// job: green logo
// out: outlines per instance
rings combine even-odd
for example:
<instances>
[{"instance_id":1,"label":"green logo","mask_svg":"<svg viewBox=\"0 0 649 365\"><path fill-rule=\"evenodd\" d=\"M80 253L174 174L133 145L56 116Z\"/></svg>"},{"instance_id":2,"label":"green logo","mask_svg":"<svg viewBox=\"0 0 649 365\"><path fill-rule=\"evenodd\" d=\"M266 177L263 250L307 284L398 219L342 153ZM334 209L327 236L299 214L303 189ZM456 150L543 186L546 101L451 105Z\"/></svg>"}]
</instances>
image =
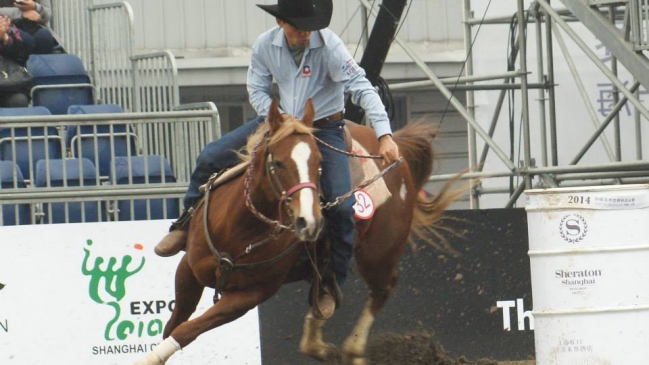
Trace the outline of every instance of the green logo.
<instances>
[{"instance_id":1,"label":"green logo","mask_svg":"<svg viewBox=\"0 0 649 365\"><path fill-rule=\"evenodd\" d=\"M116 339L124 340L131 336L143 337L148 336L156 336L162 333L163 325L161 319L154 319L146 323L141 321L121 318L122 310L120 302L126 295L126 283L127 279L139 272L144 266L146 258L142 257L138 265L130 254L121 257L121 261L118 266L119 259L115 257L108 258L97 256L91 265L91 253L90 249L93 244L92 240L88 239L84 248L85 253L81 269L82 274L89 277L88 295L94 302L111 307L114 311L114 316L106 325L104 332L104 338L110 342ZM140 248L141 244L136 244L136 248Z\"/></svg>"},{"instance_id":2,"label":"green logo","mask_svg":"<svg viewBox=\"0 0 649 365\"><path fill-rule=\"evenodd\" d=\"M5 286L5 284L1 283L0 284L0 290L2 290Z\"/></svg>"}]
</instances>

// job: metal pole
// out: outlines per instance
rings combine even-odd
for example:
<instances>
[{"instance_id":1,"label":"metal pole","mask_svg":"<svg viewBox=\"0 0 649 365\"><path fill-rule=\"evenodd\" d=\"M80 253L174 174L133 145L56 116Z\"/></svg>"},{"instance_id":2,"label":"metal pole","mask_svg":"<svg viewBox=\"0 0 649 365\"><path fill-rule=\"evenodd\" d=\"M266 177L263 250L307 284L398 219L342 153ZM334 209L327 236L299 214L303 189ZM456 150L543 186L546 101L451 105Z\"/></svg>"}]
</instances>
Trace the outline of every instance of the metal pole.
<instances>
[{"instance_id":1,"label":"metal pole","mask_svg":"<svg viewBox=\"0 0 649 365\"><path fill-rule=\"evenodd\" d=\"M600 123L596 112L589 99L588 94L580 76L579 72L568 50L568 48L560 32L556 31L555 33L555 37L563 53L566 62L572 75L584 105L592 123L595 128L599 128L601 124ZM610 161L614 161L614 155L607 137L604 135L600 135L601 142Z\"/></svg>"},{"instance_id":2,"label":"metal pole","mask_svg":"<svg viewBox=\"0 0 649 365\"><path fill-rule=\"evenodd\" d=\"M617 101L613 108L609 114L586 143L584 147L577 154L569 164L573 165L577 164L579 161L586 153L595 141L603 132L610 123L619 113L619 112L627 102L629 100L625 95L621 100ZM639 89L640 84L637 80L636 82L630 89L630 91L634 92Z\"/></svg>"},{"instance_id":3,"label":"metal pole","mask_svg":"<svg viewBox=\"0 0 649 365\"><path fill-rule=\"evenodd\" d=\"M520 60L520 70L523 74L521 77L521 95L523 126L523 134L524 168L528 168L531 167L531 147L529 123L529 98L527 84L527 58L526 49L527 45L526 34L526 19L523 0L518 0L518 24L519 38ZM525 188L532 188L532 182L530 176L526 174L525 179Z\"/></svg>"},{"instance_id":4,"label":"metal pole","mask_svg":"<svg viewBox=\"0 0 649 365\"><path fill-rule=\"evenodd\" d=\"M541 166L548 166L547 136L545 92L542 88L538 90L539 114L540 133L541 143ZM537 80L541 85L544 81L544 70L543 55L542 22L541 15L538 11L538 3L535 13L536 37L537 63Z\"/></svg>"},{"instance_id":5,"label":"metal pole","mask_svg":"<svg viewBox=\"0 0 649 365\"><path fill-rule=\"evenodd\" d=\"M634 108L635 133L636 133L635 139L636 145L636 159L642 160L643 156L642 139L642 123L640 114L638 110ZM635 94L638 99L640 96L640 91L636 90ZM635 82L639 82L634 77Z\"/></svg>"},{"instance_id":6,"label":"metal pole","mask_svg":"<svg viewBox=\"0 0 649 365\"><path fill-rule=\"evenodd\" d=\"M614 115L613 123L614 127L614 143L615 161L621 161L621 138L620 121L619 112L613 113ZM618 62L616 57L611 53L611 72L617 77L619 77L618 72ZM620 101L620 96L619 91L613 84L612 91L613 103L616 104ZM609 17L612 23L615 27L615 6L610 4L609 8Z\"/></svg>"},{"instance_id":7,"label":"metal pole","mask_svg":"<svg viewBox=\"0 0 649 365\"><path fill-rule=\"evenodd\" d=\"M468 22L469 19L473 17L471 9L470 0L463 0L464 40L464 45L467 58L465 68L465 73L466 77L470 77L474 74L472 52L472 27ZM470 171L475 171L478 169L477 160L477 137L475 129L468 122L467 126L468 130L468 143L469 165ZM472 90L467 90L466 94L467 102L467 113L473 118L475 118L475 107L474 94ZM475 209L479 209L479 197L473 193L470 196L470 208ZM478 181L472 181L470 186L475 186Z\"/></svg>"},{"instance_id":8,"label":"metal pole","mask_svg":"<svg viewBox=\"0 0 649 365\"><path fill-rule=\"evenodd\" d=\"M502 79L508 79L519 76L521 74L516 71L505 72L505 73L490 75L476 75L457 77L440 78L440 80L443 84L448 85L461 84L482 81L486 81ZM414 88L434 86L433 82L429 80L424 80L420 81L415 81L391 84L389 85L391 90L402 90L406 89L409 90Z\"/></svg>"},{"instance_id":9,"label":"metal pole","mask_svg":"<svg viewBox=\"0 0 649 365\"><path fill-rule=\"evenodd\" d=\"M547 82L549 87L548 96L549 94L548 108L550 127L550 142L551 164L553 166L558 166L558 146L557 139L556 116L556 107L554 75L554 63L553 32L552 20L551 18L544 9L541 9L545 18L546 46L546 54L547 60L546 62L548 70L547 75Z\"/></svg>"}]
</instances>

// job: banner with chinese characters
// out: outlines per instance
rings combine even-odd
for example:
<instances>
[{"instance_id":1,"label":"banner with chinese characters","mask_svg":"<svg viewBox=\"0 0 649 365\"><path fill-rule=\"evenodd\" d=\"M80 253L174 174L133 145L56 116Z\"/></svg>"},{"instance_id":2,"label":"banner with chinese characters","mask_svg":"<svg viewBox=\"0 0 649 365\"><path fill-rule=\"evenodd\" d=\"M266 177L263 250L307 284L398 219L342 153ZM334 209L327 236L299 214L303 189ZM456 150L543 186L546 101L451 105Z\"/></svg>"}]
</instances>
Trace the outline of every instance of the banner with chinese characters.
<instances>
[{"instance_id":1,"label":"banner with chinese characters","mask_svg":"<svg viewBox=\"0 0 649 365\"><path fill-rule=\"evenodd\" d=\"M174 277L176 266L182 255L166 258L157 257L153 252L153 247L168 230L169 220L157 221L40 225L28 226L0 227L0 363L10 365L67 363L100 365L129 364L142 357L162 340L162 332L174 306ZM241 318L204 334L191 344L171 357L167 364L190 364L194 365L222 363L261 365L258 313L256 308ZM212 305L213 291L207 287L195 315L199 315Z\"/></svg>"}]
</instances>

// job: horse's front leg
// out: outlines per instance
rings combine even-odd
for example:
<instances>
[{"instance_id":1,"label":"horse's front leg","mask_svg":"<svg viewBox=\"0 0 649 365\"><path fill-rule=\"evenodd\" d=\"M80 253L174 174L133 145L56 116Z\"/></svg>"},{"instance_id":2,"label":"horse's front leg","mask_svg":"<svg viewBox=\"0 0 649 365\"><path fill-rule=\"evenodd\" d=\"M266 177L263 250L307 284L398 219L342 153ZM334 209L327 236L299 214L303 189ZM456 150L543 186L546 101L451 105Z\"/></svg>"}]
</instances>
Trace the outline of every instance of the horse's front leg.
<instances>
[{"instance_id":1,"label":"horse's front leg","mask_svg":"<svg viewBox=\"0 0 649 365\"><path fill-rule=\"evenodd\" d=\"M313 315L311 309L307 313L303 327L303 333L300 342L300 351L305 355L321 361L329 361L335 359L340 359L340 354L337 348L333 344L323 342L322 328L327 320L316 319Z\"/></svg>"},{"instance_id":2,"label":"horse's front leg","mask_svg":"<svg viewBox=\"0 0 649 365\"><path fill-rule=\"evenodd\" d=\"M177 326L189 319L192 313L194 313L203 293L204 286L200 284L194 275L192 270L189 265L187 255L184 255L178 265L175 275L175 305L171 316L164 329L163 338L166 339Z\"/></svg>"},{"instance_id":3,"label":"horse's front leg","mask_svg":"<svg viewBox=\"0 0 649 365\"><path fill-rule=\"evenodd\" d=\"M252 290L232 292L227 292L222 295L221 299L201 315L189 321L184 322L177 326L164 341L159 344L152 352L148 353L146 358L135 363L135 365L163 365L177 351L193 342L197 337L203 333L239 318L259 304L268 296L262 288L258 290Z\"/></svg>"}]
</instances>

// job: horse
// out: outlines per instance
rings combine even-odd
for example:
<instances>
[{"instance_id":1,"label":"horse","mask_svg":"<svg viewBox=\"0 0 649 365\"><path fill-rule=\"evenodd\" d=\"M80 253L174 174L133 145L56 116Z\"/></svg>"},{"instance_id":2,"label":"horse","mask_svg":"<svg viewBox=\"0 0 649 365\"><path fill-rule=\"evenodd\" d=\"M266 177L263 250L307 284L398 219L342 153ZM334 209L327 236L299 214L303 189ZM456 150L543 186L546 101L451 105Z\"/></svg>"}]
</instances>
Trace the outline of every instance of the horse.
<instances>
[{"instance_id":1,"label":"horse","mask_svg":"<svg viewBox=\"0 0 649 365\"><path fill-rule=\"evenodd\" d=\"M163 332L164 340L135 365L162 365L177 351L193 342L200 334L237 319L275 294L283 284L306 276L293 274L295 267L312 259L313 249L327 240L321 235L324 221L319 195L319 142L312 133L315 110L309 99L302 120L280 113L276 101L272 102L266 122L248 141L247 152L241 155L248 160L245 173L212 188L206 187L204 198L195 209L189 225L186 252L178 264L175 279L175 306ZM430 237L430 232L436 232L441 214L460 195L447 188L450 182L437 195L429 196L419 193L432 171L434 127L424 123L411 123L393 134L403 160L382 176L391 195L369 218L356 223L354 255L358 272L369 288L369 294L357 324L342 345L342 355L347 364L365 365L365 349L374 318L388 299L395 285L397 274L396 267L410 237ZM334 345L324 342L321 330L326 320L317 318L310 309L305 316L304 330L299 346L304 355L323 361L339 357L340 353ZM377 157L378 142L372 128L347 121L347 129L372 157ZM214 304L203 314L190 320L205 287L215 288ZM379 167L380 163L377 159L370 162ZM314 276L316 269L308 271Z\"/></svg>"}]
</instances>

